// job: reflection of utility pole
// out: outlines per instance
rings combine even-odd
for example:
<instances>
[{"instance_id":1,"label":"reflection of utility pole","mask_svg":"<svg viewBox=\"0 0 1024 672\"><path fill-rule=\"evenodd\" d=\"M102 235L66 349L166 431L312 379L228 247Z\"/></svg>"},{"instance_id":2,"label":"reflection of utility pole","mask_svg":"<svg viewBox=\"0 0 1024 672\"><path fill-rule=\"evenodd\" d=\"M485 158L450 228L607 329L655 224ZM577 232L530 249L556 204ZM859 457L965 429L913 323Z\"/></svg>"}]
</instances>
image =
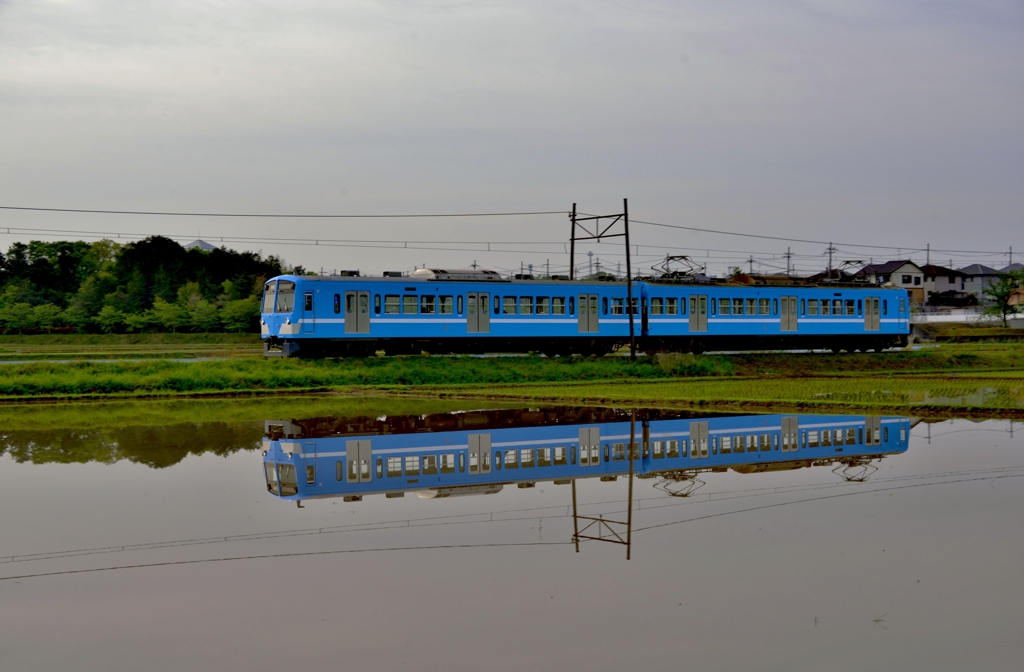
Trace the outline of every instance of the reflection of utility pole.
<instances>
[{"instance_id":1,"label":"reflection of utility pole","mask_svg":"<svg viewBox=\"0 0 1024 672\"><path fill-rule=\"evenodd\" d=\"M605 519L601 516L579 516L576 489L576 479L571 479L574 528L572 540L578 554L580 540L603 541L627 546L627 561L631 556L631 543L633 496L634 460L640 457L639 447L636 442L636 412L634 408L631 412L630 427L630 439L627 448L629 453L628 492L628 500L627 518L625 522ZM582 432L579 448L581 459L584 451L591 451L596 447L583 445ZM595 527L597 536L585 533ZM647 448L647 435L645 431L644 438L644 448ZM581 530L579 526L581 521L588 521ZM626 528L623 536L622 525ZM619 526L619 531L614 527ZM606 531L610 536L605 536Z\"/></svg>"}]
</instances>

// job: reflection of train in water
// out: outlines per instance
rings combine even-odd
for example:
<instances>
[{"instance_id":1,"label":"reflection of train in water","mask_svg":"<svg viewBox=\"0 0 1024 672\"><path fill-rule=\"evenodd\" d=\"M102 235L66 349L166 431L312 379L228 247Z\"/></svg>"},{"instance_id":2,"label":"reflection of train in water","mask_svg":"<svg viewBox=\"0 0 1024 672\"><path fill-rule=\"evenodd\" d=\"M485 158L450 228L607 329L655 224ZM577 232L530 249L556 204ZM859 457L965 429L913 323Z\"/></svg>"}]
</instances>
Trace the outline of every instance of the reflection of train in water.
<instances>
[{"instance_id":1,"label":"reflection of train in water","mask_svg":"<svg viewBox=\"0 0 1024 672\"><path fill-rule=\"evenodd\" d=\"M342 496L350 502L375 493L395 497L411 491L424 498L499 492L504 484L530 488L537 482L567 483L584 477L612 480L631 471L629 443L633 435L632 470L638 476L683 481L705 471L767 472L822 465L864 467L873 459L907 450L911 420L897 417L819 415L749 415L691 416L642 410L633 421L630 412L621 410L557 408L473 411L439 415L368 418L319 418L291 421L267 421L263 462L268 490L283 499L294 500Z\"/></svg>"}]
</instances>

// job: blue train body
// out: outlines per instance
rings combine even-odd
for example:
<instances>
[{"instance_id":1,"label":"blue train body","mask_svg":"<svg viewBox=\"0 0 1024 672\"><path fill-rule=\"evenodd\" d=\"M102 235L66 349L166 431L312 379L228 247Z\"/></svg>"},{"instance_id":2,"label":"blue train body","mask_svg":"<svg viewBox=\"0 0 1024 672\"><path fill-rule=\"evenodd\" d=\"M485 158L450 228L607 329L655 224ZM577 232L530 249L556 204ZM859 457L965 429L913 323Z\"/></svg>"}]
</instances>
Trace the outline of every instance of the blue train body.
<instances>
[{"instance_id":1,"label":"blue train body","mask_svg":"<svg viewBox=\"0 0 1024 672\"><path fill-rule=\"evenodd\" d=\"M486 271L445 272L422 269L409 277L361 277L281 276L266 283L260 327L267 355L364 356L383 350L388 354L420 353L543 352L549 355L604 354L629 342L631 311L639 349L702 352L708 350L824 348L835 350L882 349L906 344L910 326L908 294L901 288L839 286L757 286L737 284L681 284L652 280L633 281L633 311L628 306L625 282L545 280L508 280Z\"/></svg>"},{"instance_id":2,"label":"blue train body","mask_svg":"<svg viewBox=\"0 0 1024 672\"><path fill-rule=\"evenodd\" d=\"M383 494L396 497L411 491L425 498L498 492L507 483L528 487L540 481L566 482L583 478L612 479L629 471L629 445L632 430L634 447L634 474L644 478L733 469L744 474L830 464L863 464L872 459L907 450L911 422L909 418L866 416L809 415L763 415L707 417L657 417L634 421L621 411L603 410L568 418L560 411L531 410L527 411L481 411L438 416L352 420L318 419L305 427L286 421L268 421L264 450L264 473L269 491L288 501L341 496L354 502L368 495Z\"/></svg>"}]
</instances>

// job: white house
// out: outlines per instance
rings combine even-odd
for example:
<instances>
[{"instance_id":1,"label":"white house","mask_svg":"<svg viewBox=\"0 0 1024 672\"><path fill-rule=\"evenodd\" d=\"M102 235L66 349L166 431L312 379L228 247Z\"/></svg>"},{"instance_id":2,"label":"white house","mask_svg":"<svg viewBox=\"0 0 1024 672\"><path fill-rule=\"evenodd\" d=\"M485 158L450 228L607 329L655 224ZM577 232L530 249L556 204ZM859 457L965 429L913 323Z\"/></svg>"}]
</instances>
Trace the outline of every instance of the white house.
<instances>
[{"instance_id":1,"label":"white house","mask_svg":"<svg viewBox=\"0 0 1024 672\"><path fill-rule=\"evenodd\" d=\"M907 288L911 303L923 303L926 298L924 291L924 273L920 267L910 260L899 260L878 264L869 264L857 272L856 277L863 279L870 283L877 284L890 283L894 286Z\"/></svg>"}]
</instances>

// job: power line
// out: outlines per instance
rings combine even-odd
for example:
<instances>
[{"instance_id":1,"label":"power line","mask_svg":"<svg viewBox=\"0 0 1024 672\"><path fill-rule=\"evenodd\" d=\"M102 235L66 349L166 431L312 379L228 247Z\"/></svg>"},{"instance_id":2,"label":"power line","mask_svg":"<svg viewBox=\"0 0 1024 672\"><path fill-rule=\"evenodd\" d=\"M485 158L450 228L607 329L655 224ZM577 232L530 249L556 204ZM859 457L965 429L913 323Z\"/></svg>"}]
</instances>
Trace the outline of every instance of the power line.
<instances>
[{"instance_id":1,"label":"power line","mask_svg":"<svg viewBox=\"0 0 1024 672\"><path fill-rule=\"evenodd\" d=\"M0 206L4 210L47 212L126 215L161 216L206 217L255 218L287 218L332 219L350 218L354 219L379 218L422 218L457 217L525 216L561 214L568 215L568 211L504 212L478 213L444 213L440 214L424 213L389 214L368 214L362 215L342 214L240 213L205 213L193 212L147 211L97 210L88 209Z\"/></svg>"}]
</instances>

